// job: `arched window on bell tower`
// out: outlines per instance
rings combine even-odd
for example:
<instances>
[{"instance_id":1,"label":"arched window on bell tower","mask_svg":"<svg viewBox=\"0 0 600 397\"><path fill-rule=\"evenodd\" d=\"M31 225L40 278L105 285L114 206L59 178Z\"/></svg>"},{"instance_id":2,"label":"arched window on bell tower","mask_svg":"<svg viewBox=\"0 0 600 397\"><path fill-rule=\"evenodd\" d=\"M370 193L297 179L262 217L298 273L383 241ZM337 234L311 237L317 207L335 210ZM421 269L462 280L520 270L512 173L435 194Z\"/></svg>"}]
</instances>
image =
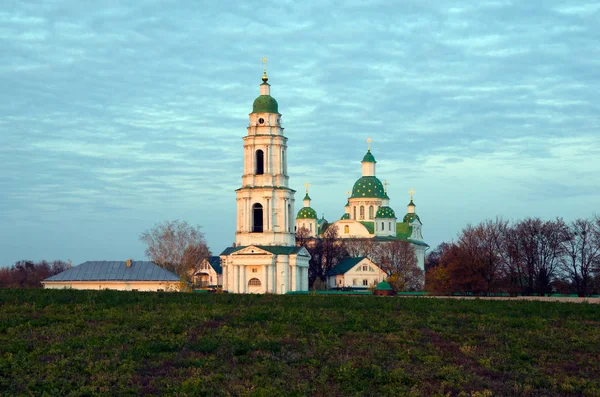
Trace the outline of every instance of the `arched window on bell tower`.
<instances>
[{"instance_id":1,"label":"arched window on bell tower","mask_svg":"<svg viewBox=\"0 0 600 397\"><path fill-rule=\"evenodd\" d=\"M264 173L264 152L260 149L256 151L255 158L255 163L256 165L255 170L255 174L258 175L263 175Z\"/></svg>"},{"instance_id":2,"label":"arched window on bell tower","mask_svg":"<svg viewBox=\"0 0 600 397\"><path fill-rule=\"evenodd\" d=\"M263 231L263 208L261 204L257 203L252 206L253 222L252 232L258 233L262 233Z\"/></svg>"}]
</instances>

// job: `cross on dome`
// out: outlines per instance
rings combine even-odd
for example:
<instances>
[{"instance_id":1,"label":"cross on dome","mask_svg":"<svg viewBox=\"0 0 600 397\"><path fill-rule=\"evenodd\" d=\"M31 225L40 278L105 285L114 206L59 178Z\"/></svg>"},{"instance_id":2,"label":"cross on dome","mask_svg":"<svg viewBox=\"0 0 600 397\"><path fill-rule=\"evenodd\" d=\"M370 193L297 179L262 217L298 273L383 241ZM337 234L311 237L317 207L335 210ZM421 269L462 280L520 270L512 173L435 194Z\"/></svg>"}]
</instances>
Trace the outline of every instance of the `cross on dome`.
<instances>
[{"instance_id":1,"label":"cross on dome","mask_svg":"<svg viewBox=\"0 0 600 397\"><path fill-rule=\"evenodd\" d=\"M304 186L306 187L306 194L308 194L308 192L310 184L307 182L306 182Z\"/></svg>"},{"instance_id":2,"label":"cross on dome","mask_svg":"<svg viewBox=\"0 0 600 397\"><path fill-rule=\"evenodd\" d=\"M263 64L263 73L262 79L265 84L268 80L266 69L267 61L268 59L265 57L264 56L261 60L261 61Z\"/></svg>"},{"instance_id":3,"label":"cross on dome","mask_svg":"<svg viewBox=\"0 0 600 397\"><path fill-rule=\"evenodd\" d=\"M390 183L386 181L388 180L384 180L382 184L383 184L384 188L384 191L387 195L387 187L389 184Z\"/></svg>"},{"instance_id":4,"label":"cross on dome","mask_svg":"<svg viewBox=\"0 0 600 397\"><path fill-rule=\"evenodd\" d=\"M372 141L370 137L368 137L366 141L368 144L368 151L370 151L370 144Z\"/></svg>"},{"instance_id":5,"label":"cross on dome","mask_svg":"<svg viewBox=\"0 0 600 397\"><path fill-rule=\"evenodd\" d=\"M408 192L410 196L410 200L412 201L413 199L413 195L416 193L414 189L412 188L410 188L410 190Z\"/></svg>"}]
</instances>

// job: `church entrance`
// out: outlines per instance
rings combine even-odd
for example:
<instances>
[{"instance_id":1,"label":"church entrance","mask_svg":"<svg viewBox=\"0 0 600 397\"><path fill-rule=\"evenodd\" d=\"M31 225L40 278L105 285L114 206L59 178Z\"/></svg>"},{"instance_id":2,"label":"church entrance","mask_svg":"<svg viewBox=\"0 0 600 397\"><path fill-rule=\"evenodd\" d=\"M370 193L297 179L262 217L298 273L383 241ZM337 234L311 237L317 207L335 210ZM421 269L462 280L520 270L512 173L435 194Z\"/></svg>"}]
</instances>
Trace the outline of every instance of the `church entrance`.
<instances>
[{"instance_id":1,"label":"church entrance","mask_svg":"<svg viewBox=\"0 0 600 397\"><path fill-rule=\"evenodd\" d=\"M261 289L261 281L257 278L253 278L248 281L248 293L258 293L262 292Z\"/></svg>"},{"instance_id":2,"label":"church entrance","mask_svg":"<svg viewBox=\"0 0 600 397\"><path fill-rule=\"evenodd\" d=\"M262 233L263 231L263 208L261 204L255 203L252 208L253 216L253 226L252 231L256 233Z\"/></svg>"}]
</instances>

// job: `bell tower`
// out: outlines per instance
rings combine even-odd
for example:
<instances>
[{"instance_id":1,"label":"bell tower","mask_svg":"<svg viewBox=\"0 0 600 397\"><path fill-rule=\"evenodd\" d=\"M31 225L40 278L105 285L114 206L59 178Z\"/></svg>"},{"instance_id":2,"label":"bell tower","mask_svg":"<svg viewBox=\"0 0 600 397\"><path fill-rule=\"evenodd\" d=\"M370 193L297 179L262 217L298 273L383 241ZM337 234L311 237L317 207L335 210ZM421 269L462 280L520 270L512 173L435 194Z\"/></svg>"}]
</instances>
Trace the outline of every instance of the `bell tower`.
<instances>
[{"instance_id":1,"label":"bell tower","mask_svg":"<svg viewBox=\"0 0 600 397\"><path fill-rule=\"evenodd\" d=\"M254 100L252 112L249 116L249 124L244 141L244 168L241 188L237 189L237 213L236 246L256 245L275 246L295 246L294 191L288 187L289 179L287 171L287 139L284 135L277 101L271 96L266 69L266 58L263 58L264 69L260 89L260 95Z\"/></svg>"}]
</instances>

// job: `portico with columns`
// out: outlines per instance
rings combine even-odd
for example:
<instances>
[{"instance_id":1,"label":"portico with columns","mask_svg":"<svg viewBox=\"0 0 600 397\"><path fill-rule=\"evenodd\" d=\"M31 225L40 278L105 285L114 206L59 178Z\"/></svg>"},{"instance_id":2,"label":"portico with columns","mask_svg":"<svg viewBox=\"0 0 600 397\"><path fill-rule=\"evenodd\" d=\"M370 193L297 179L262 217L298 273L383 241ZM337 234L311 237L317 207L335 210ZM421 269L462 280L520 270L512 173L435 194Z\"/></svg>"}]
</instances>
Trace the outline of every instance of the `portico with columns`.
<instances>
[{"instance_id":1,"label":"portico with columns","mask_svg":"<svg viewBox=\"0 0 600 397\"><path fill-rule=\"evenodd\" d=\"M223 269L223 288L227 291L235 293L269 293L284 294L291 291L308 291L308 262L311 257L305 248L295 246L294 190L288 187L289 177L287 171L287 139L284 135L277 101L270 94L270 87L265 67L260 88L260 94L253 104L253 110L249 117L248 133L244 138L244 168L242 178L242 186L236 190L237 200L237 221L235 245L224 250L220 256Z\"/></svg>"}]
</instances>

